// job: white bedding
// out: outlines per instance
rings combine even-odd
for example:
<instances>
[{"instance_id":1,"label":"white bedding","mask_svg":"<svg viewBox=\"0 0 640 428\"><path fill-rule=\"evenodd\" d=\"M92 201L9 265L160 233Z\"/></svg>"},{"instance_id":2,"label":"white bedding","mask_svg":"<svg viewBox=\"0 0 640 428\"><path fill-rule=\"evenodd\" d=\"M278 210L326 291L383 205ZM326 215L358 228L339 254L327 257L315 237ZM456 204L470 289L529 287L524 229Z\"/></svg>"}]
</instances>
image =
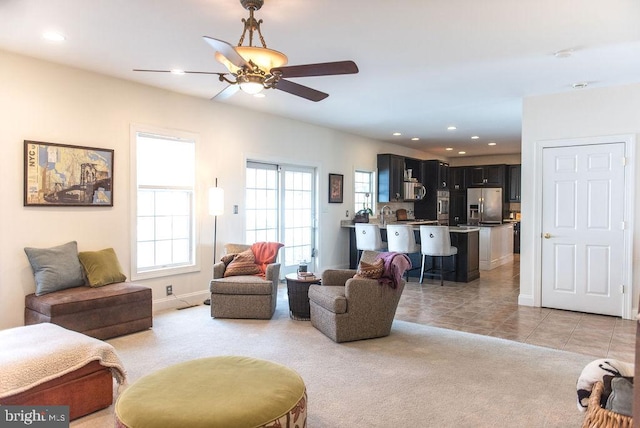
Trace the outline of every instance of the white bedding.
<instances>
[{"instance_id":1,"label":"white bedding","mask_svg":"<svg viewBox=\"0 0 640 428\"><path fill-rule=\"evenodd\" d=\"M113 346L103 341L61 327L50 323L42 323L22 327L0 330L0 398L17 394L43 383L74 371L95 360L99 361L101 365L110 368L113 376L120 385L126 381L126 372Z\"/></svg>"}]
</instances>

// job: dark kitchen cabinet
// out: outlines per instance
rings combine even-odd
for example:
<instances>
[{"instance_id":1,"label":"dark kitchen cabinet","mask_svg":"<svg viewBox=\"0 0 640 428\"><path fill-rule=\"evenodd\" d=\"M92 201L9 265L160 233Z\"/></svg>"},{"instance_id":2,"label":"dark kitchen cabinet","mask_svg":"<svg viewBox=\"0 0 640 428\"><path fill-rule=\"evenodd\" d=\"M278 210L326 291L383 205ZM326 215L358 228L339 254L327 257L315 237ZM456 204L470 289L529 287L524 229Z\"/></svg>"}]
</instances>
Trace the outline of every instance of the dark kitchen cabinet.
<instances>
[{"instance_id":1,"label":"dark kitchen cabinet","mask_svg":"<svg viewBox=\"0 0 640 428\"><path fill-rule=\"evenodd\" d=\"M377 154L378 181L378 202L388 202L401 201L403 197L403 190L405 163L404 157L391 154Z\"/></svg>"},{"instance_id":2,"label":"dark kitchen cabinet","mask_svg":"<svg viewBox=\"0 0 640 428\"><path fill-rule=\"evenodd\" d=\"M421 182L423 176L422 167L422 161L418 159L410 158L392 154L377 154L378 180L378 202L396 202L405 200L409 201L416 201L412 197L405 199L404 190L404 183L411 180L405 180L405 172L410 173L410 177L415 182Z\"/></svg>"},{"instance_id":3,"label":"dark kitchen cabinet","mask_svg":"<svg viewBox=\"0 0 640 428\"><path fill-rule=\"evenodd\" d=\"M450 195L449 225L454 226L467 223L467 195L466 190L450 190Z\"/></svg>"},{"instance_id":4,"label":"dark kitchen cabinet","mask_svg":"<svg viewBox=\"0 0 640 428\"><path fill-rule=\"evenodd\" d=\"M466 173L467 167L449 167L449 188L451 191L458 190L462 190L466 191Z\"/></svg>"},{"instance_id":5,"label":"dark kitchen cabinet","mask_svg":"<svg viewBox=\"0 0 640 428\"><path fill-rule=\"evenodd\" d=\"M426 160L421 162L421 169L422 173L419 181L426 187L427 191L432 190L445 190L449 189L449 164L439 160Z\"/></svg>"},{"instance_id":6,"label":"dark kitchen cabinet","mask_svg":"<svg viewBox=\"0 0 640 428\"><path fill-rule=\"evenodd\" d=\"M467 173L468 185L470 187L481 187L485 186L490 187L504 187L505 183L506 165L485 165L483 166L478 166L468 167L466 173Z\"/></svg>"},{"instance_id":7,"label":"dark kitchen cabinet","mask_svg":"<svg viewBox=\"0 0 640 428\"><path fill-rule=\"evenodd\" d=\"M509 165L507 177L508 181L507 202L521 202L521 165Z\"/></svg>"}]
</instances>

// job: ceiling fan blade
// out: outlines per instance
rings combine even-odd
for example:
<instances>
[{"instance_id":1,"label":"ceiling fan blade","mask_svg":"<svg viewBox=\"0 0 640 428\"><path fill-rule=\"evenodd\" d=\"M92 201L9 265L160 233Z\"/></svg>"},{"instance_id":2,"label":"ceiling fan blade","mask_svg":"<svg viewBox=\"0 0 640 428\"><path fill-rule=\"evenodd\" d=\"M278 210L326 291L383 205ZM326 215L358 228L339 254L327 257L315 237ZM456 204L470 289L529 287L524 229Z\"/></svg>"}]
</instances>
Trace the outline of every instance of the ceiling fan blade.
<instances>
[{"instance_id":1,"label":"ceiling fan blade","mask_svg":"<svg viewBox=\"0 0 640 428\"><path fill-rule=\"evenodd\" d=\"M211 100L215 100L217 101L226 99L230 97L236 93L239 89L239 85L228 85L228 86L219 92L211 98Z\"/></svg>"},{"instance_id":2,"label":"ceiling fan blade","mask_svg":"<svg viewBox=\"0 0 640 428\"><path fill-rule=\"evenodd\" d=\"M317 102L322 100L328 97L329 95L323 92L286 80L280 79L274 88L312 101Z\"/></svg>"},{"instance_id":3,"label":"ceiling fan blade","mask_svg":"<svg viewBox=\"0 0 640 428\"><path fill-rule=\"evenodd\" d=\"M144 69L133 69L133 71L142 72L149 72L166 73L183 74L181 73L188 74L198 74L217 75L219 75L217 76L229 74L227 73L214 72L194 71L186 71L182 70L181 69L179 73L174 72L174 70L164 70Z\"/></svg>"},{"instance_id":4,"label":"ceiling fan blade","mask_svg":"<svg viewBox=\"0 0 640 428\"><path fill-rule=\"evenodd\" d=\"M250 66L248 62L238 53L232 45L227 42L209 37L207 36L203 36L203 39L212 47L221 54L228 60L237 67L241 68L245 66Z\"/></svg>"},{"instance_id":5,"label":"ceiling fan blade","mask_svg":"<svg viewBox=\"0 0 640 428\"><path fill-rule=\"evenodd\" d=\"M338 75L343 74L354 74L359 72L357 65L352 61L337 61L339 62L334 62L311 64L292 66L275 67L271 69L271 73L277 72L281 73L281 77L288 78L314 76Z\"/></svg>"}]
</instances>

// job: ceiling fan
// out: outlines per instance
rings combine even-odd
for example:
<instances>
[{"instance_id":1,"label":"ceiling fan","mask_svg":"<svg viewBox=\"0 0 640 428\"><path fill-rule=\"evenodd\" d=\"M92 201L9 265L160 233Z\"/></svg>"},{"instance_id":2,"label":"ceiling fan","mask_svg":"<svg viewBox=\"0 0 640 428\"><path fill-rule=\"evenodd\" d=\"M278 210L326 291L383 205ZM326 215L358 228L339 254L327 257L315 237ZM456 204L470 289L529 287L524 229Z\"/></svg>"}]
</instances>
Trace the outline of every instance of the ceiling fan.
<instances>
[{"instance_id":1,"label":"ceiling fan","mask_svg":"<svg viewBox=\"0 0 640 428\"><path fill-rule=\"evenodd\" d=\"M229 73L172 70L133 69L134 71L151 72L172 72L178 74L217 74L220 81L230 83L227 87L212 98L223 99L235 93L239 89L250 94L256 94L265 89L276 89L316 102L327 98L328 94L284 79L311 76L322 76L358 73L358 66L352 61L344 61L299 65L295 66L286 66L288 59L283 53L268 48L261 33L260 26L263 21L254 19L254 12L262 7L264 0L239 0L243 7L249 11L249 19L242 19L244 29L237 46L233 46L227 42L206 36L202 38L216 50L215 58L228 69ZM253 45L254 31L258 34L262 47ZM248 32L249 39L248 46L243 46L244 40Z\"/></svg>"}]
</instances>

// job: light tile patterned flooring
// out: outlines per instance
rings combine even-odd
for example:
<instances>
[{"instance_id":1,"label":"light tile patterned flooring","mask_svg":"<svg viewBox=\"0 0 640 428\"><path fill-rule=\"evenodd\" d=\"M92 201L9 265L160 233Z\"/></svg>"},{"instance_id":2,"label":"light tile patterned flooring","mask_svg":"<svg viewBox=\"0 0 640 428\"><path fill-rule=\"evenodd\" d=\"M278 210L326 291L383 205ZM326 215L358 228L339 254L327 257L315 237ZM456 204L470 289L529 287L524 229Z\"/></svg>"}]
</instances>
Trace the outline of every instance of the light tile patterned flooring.
<instances>
[{"instance_id":1,"label":"light tile patterned flooring","mask_svg":"<svg viewBox=\"0 0 640 428\"><path fill-rule=\"evenodd\" d=\"M480 279L467 283L444 282L443 287L437 279L425 279L422 285L413 277L405 288L396 313L396 319L444 328L497 337L530 344L589 355L599 358L609 357L628 362L634 362L636 322L614 317L543 308L518 306L517 302L519 291L519 258L517 254L514 262L489 271L481 271Z\"/></svg>"}]
</instances>

